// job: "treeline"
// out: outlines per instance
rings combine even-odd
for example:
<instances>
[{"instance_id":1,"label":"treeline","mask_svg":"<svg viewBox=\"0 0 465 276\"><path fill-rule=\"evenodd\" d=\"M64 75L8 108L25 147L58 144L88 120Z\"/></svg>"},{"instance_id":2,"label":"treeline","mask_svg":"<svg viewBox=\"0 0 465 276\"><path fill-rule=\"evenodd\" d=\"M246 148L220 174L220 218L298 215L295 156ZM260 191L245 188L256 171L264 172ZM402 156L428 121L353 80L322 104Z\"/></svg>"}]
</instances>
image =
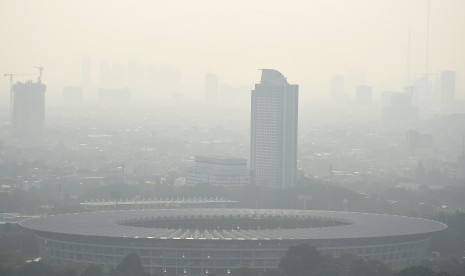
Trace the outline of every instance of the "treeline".
<instances>
[{"instance_id":1,"label":"treeline","mask_svg":"<svg viewBox=\"0 0 465 276\"><path fill-rule=\"evenodd\" d=\"M445 271L437 272L430 268L424 267L411 267L397 272L392 270L382 262L374 260L364 260L354 256L348 255L337 257L323 256L313 247L307 244L300 244L289 249L284 257L280 261L278 269L265 272L263 276L458 276L463 274L451 274ZM237 274L233 276L243 276L251 274ZM256 276L260 276L257 272Z\"/></svg>"},{"instance_id":2,"label":"treeline","mask_svg":"<svg viewBox=\"0 0 465 276\"><path fill-rule=\"evenodd\" d=\"M139 256L135 254L130 254L125 257L121 263L116 266L116 269L106 272L99 266L94 264L57 264L39 260L30 260L20 264L11 260L5 263L0 263L0 275L3 276L151 276L151 274L144 269Z\"/></svg>"}]
</instances>

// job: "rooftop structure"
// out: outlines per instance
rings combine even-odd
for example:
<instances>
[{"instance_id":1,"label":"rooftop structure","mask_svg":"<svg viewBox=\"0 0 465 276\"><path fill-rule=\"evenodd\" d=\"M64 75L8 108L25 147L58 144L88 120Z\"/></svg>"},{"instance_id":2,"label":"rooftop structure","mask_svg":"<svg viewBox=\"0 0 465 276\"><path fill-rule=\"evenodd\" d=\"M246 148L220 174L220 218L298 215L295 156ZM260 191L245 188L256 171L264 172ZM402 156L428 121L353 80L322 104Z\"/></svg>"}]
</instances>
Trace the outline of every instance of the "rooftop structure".
<instances>
[{"instance_id":1,"label":"rooftop structure","mask_svg":"<svg viewBox=\"0 0 465 276\"><path fill-rule=\"evenodd\" d=\"M216 186L233 187L242 187L249 184L249 172L247 168L247 160L244 158L217 156L195 156L195 165L187 169L186 174L186 185L193 186L200 184L208 184Z\"/></svg>"},{"instance_id":2,"label":"rooftop structure","mask_svg":"<svg viewBox=\"0 0 465 276\"><path fill-rule=\"evenodd\" d=\"M193 206L197 207L201 206L206 207L220 207L227 206L238 202L220 197L193 197L181 198L178 197L174 198L163 198L141 199L136 199L100 200L84 201L79 204L86 209L93 210L108 210L139 209L162 208L177 208L181 207L184 208Z\"/></svg>"}]
</instances>

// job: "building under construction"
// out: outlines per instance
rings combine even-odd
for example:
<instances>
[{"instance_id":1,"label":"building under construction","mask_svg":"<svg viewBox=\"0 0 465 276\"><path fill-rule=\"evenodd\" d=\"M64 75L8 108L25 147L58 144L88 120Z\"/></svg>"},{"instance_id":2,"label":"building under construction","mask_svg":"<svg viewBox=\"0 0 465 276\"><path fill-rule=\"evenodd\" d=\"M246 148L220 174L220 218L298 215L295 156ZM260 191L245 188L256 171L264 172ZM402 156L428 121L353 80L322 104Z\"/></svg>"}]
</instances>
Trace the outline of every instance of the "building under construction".
<instances>
[{"instance_id":1,"label":"building under construction","mask_svg":"<svg viewBox=\"0 0 465 276\"><path fill-rule=\"evenodd\" d=\"M11 119L13 135L16 137L21 139L34 138L40 135L43 131L45 120L45 96L46 86L42 84L39 77L38 82L28 81L23 83L19 82L12 86L12 110Z\"/></svg>"}]
</instances>

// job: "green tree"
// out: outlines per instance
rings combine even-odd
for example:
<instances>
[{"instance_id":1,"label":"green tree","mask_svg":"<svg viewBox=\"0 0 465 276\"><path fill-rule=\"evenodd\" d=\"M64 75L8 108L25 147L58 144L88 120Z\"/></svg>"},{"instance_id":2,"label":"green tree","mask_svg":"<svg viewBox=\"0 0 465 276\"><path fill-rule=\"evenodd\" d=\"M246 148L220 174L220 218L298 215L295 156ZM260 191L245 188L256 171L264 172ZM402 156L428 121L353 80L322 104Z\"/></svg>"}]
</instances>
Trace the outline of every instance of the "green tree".
<instances>
[{"instance_id":1,"label":"green tree","mask_svg":"<svg viewBox=\"0 0 465 276\"><path fill-rule=\"evenodd\" d=\"M125 276L132 275L145 275L149 274L144 270L140 257L135 253L131 253L124 258L121 263L117 265L116 270L116 272L120 273L120 274Z\"/></svg>"},{"instance_id":2,"label":"green tree","mask_svg":"<svg viewBox=\"0 0 465 276\"><path fill-rule=\"evenodd\" d=\"M451 275L445 272L436 273L430 268L418 266L416 267L411 267L401 270L398 275L401 276L448 276Z\"/></svg>"},{"instance_id":3,"label":"green tree","mask_svg":"<svg viewBox=\"0 0 465 276\"><path fill-rule=\"evenodd\" d=\"M89 265L84 269L80 275L81 276L103 276L104 274L102 268L99 266L94 264L90 264L92 265Z\"/></svg>"},{"instance_id":4,"label":"green tree","mask_svg":"<svg viewBox=\"0 0 465 276\"><path fill-rule=\"evenodd\" d=\"M278 270L274 269L272 270L268 270L264 272L263 276L282 276L281 272Z\"/></svg>"},{"instance_id":5,"label":"green tree","mask_svg":"<svg viewBox=\"0 0 465 276\"><path fill-rule=\"evenodd\" d=\"M1 264L0 265L0 275L5 276L11 276L15 275L13 273L13 269L12 271L11 267L6 267Z\"/></svg>"},{"instance_id":6,"label":"green tree","mask_svg":"<svg viewBox=\"0 0 465 276\"><path fill-rule=\"evenodd\" d=\"M23 265L19 270L17 274L19 276L48 276L53 275L53 271L50 265L47 264L43 262L28 262Z\"/></svg>"},{"instance_id":7,"label":"green tree","mask_svg":"<svg viewBox=\"0 0 465 276\"><path fill-rule=\"evenodd\" d=\"M56 273L56 276L78 276L78 273L76 269L74 268L68 267Z\"/></svg>"},{"instance_id":8,"label":"green tree","mask_svg":"<svg viewBox=\"0 0 465 276\"><path fill-rule=\"evenodd\" d=\"M290 247L283 258L281 260L279 264L279 271L285 276L306 276L315 275L315 273L320 267L323 258L317 250L313 247L308 244L299 244L299 245Z\"/></svg>"}]
</instances>

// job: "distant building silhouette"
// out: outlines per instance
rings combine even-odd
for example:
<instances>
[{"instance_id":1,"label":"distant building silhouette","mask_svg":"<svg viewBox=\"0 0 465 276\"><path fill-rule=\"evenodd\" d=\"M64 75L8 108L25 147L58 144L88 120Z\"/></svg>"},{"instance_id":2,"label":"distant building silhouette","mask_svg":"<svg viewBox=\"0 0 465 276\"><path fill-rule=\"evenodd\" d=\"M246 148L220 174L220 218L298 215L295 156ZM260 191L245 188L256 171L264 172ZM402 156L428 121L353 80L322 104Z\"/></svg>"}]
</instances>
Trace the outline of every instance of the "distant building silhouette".
<instances>
[{"instance_id":1,"label":"distant building silhouette","mask_svg":"<svg viewBox=\"0 0 465 276\"><path fill-rule=\"evenodd\" d=\"M217 75L213 74L207 74L205 77L205 100L208 102L213 102L217 101L219 92L219 80Z\"/></svg>"},{"instance_id":2,"label":"distant building silhouette","mask_svg":"<svg viewBox=\"0 0 465 276\"><path fill-rule=\"evenodd\" d=\"M442 108L445 109L449 109L449 110L453 108L455 100L455 89L456 75L454 71L445 71L441 73L441 94Z\"/></svg>"},{"instance_id":3,"label":"distant building silhouette","mask_svg":"<svg viewBox=\"0 0 465 276\"><path fill-rule=\"evenodd\" d=\"M434 154L434 139L432 135L419 133L418 131L412 130L407 131L407 137L409 152L410 156L427 157L432 158Z\"/></svg>"},{"instance_id":4,"label":"distant building silhouette","mask_svg":"<svg viewBox=\"0 0 465 276\"><path fill-rule=\"evenodd\" d=\"M344 88L346 93L348 93L347 97L353 97L354 93L355 93L358 86L366 84L366 73L362 70L354 69L350 69L345 72L344 77Z\"/></svg>"},{"instance_id":5,"label":"distant building silhouette","mask_svg":"<svg viewBox=\"0 0 465 276\"><path fill-rule=\"evenodd\" d=\"M221 83L219 87L220 87L219 89L221 96L221 100L229 102L233 101L237 96L232 85L227 83ZM247 97L249 97L250 89L247 92Z\"/></svg>"},{"instance_id":6,"label":"distant building silhouette","mask_svg":"<svg viewBox=\"0 0 465 276\"><path fill-rule=\"evenodd\" d=\"M417 101L419 107L423 110L427 110L431 108L434 103L433 94L433 81L431 77L430 76L426 77L424 76L415 80L414 85L415 88L416 86L417 97L416 101Z\"/></svg>"},{"instance_id":7,"label":"distant building silhouette","mask_svg":"<svg viewBox=\"0 0 465 276\"><path fill-rule=\"evenodd\" d=\"M297 160L298 105L298 85L290 85L282 74L276 70L268 69L262 69L261 82L255 85L255 89L251 93L251 144L250 148L251 152L250 162L251 174L251 182L257 185L283 189L294 185L296 180Z\"/></svg>"},{"instance_id":8,"label":"distant building silhouette","mask_svg":"<svg viewBox=\"0 0 465 276\"><path fill-rule=\"evenodd\" d=\"M38 137L43 131L45 120L45 98L46 86L39 82L28 81L24 83L17 83L13 85L13 99L12 122L13 135L18 138L25 139Z\"/></svg>"},{"instance_id":9,"label":"distant building silhouette","mask_svg":"<svg viewBox=\"0 0 465 276\"><path fill-rule=\"evenodd\" d=\"M344 81L343 76L339 75L336 75L331 78L331 94L334 100L335 99L339 99L343 97L344 93Z\"/></svg>"},{"instance_id":10,"label":"distant building silhouette","mask_svg":"<svg viewBox=\"0 0 465 276\"><path fill-rule=\"evenodd\" d=\"M418 92L418 87L414 86L405 86L403 92L409 95L411 100L411 103L416 106L418 106L419 101L418 98L419 97Z\"/></svg>"},{"instance_id":11,"label":"distant building silhouette","mask_svg":"<svg viewBox=\"0 0 465 276\"><path fill-rule=\"evenodd\" d=\"M361 85L357 87L356 92L356 98L357 102L362 103L371 103L372 101L372 87L370 86L365 85Z\"/></svg>"},{"instance_id":12,"label":"distant building silhouette","mask_svg":"<svg viewBox=\"0 0 465 276\"><path fill-rule=\"evenodd\" d=\"M126 65L122 64L115 63L111 64L107 62L102 62L100 65L100 87L107 89L118 89L121 87L127 87L126 76Z\"/></svg>"},{"instance_id":13,"label":"distant building silhouette","mask_svg":"<svg viewBox=\"0 0 465 276\"><path fill-rule=\"evenodd\" d=\"M220 96L219 97L222 103L227 103L229 107L230 106L234 106L235 105L243 107L245 104L249 104L250 98L250 92L253 88L253 86L252 85L248 86L233 86L227 83L221 83L219 92Z\"/></svg>"},{"instance_id":14,"label":"distant building silhouette","mask_svg":"<svg viewBox=\"0 0 465 276\"><path fill-rule=\"evenodd\" d=\"M64 87L63 88L63 102L68 105L76 105L82 103L83 95L83 90L81 86L66 86Z\"/></svg>"},{"instance_id":15,"label":"distant building silhouette","mask_svg":"<svg viewBox=\"0 0 465 276\"><path fill-rule=\"evenodd\" d=\"M396 94L401 93L398 91L394 91L386 90L381 92L380 101L382 107L387 107L391 106L391 100L393 95Z\"/></svg>"},{"instance_id":16,"label":"distant building silhouette","mask_svg":"<svg viewBox=\"0 0 465 276\"><path fill-rule=\"evenodd\" d=\"M383 105L383 119L385 123L393 127L404 127L418 120L418 108L412 104L411 98L410 94L406 93L398 92L388 92L383 92L383 97L387 97L390 96L390 105Z\"/></svg>"}]
</instances>

